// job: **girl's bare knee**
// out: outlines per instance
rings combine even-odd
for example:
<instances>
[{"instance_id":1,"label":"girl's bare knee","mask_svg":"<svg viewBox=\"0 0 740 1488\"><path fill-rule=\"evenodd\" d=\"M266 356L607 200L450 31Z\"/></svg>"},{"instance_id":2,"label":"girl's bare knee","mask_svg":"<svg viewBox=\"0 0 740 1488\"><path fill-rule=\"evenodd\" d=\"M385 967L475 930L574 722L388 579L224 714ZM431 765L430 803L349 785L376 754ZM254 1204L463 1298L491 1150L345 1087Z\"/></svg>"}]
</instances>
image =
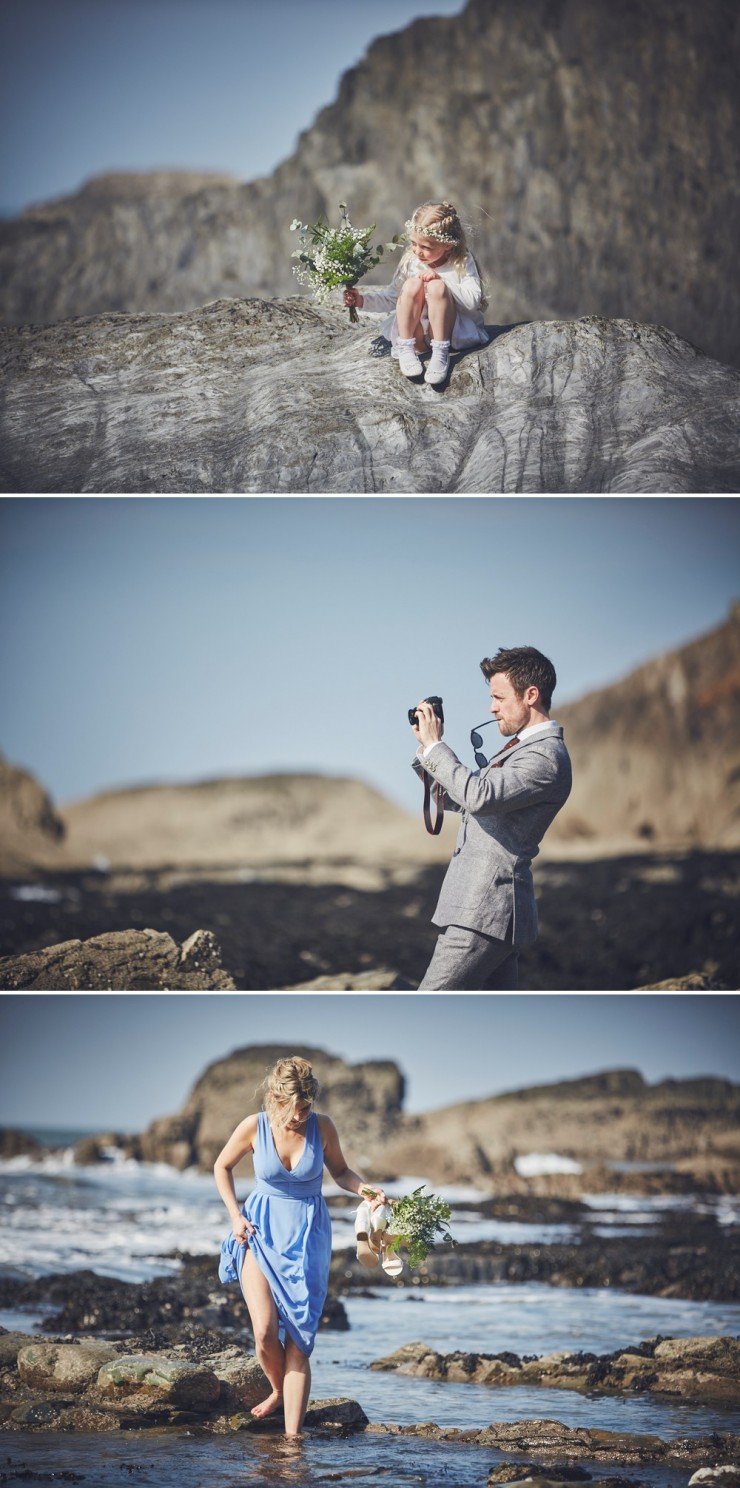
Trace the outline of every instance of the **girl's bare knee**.
<instances>
[{"instance_id":1,"label":"girl's bare knee","mask_svg":"<svg viewBox=\"0 0 740 1488\"><path fill-rule=\"evenodd\" d=\"M449 295L449 291L447 286L442 280L431 280L426 282L425 288L427 299L442 299Z\"/></svg>"},{"instance_id":2,"label":"girl's bare knee","mask_svg":"<svg viewBox=\"0 0 740 1488\"><path fill-rule=\"evenodd\" d=\"M409 298L415 298L419 296L423 293L424 286L422 281L418 276L413 276L406 279L403 284L400 291L400 295Z\"/></svg>"}]
</instances>

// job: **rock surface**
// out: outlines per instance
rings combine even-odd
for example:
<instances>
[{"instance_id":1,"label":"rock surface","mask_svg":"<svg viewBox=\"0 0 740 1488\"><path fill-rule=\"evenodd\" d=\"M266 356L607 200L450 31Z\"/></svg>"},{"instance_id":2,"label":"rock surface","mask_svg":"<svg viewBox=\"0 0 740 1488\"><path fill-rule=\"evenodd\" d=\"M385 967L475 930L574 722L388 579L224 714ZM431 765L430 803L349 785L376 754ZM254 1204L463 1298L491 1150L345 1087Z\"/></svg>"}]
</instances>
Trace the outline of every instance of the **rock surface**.
<instances>
[{"instance_id":1,"label":"rock surface","mask_svg":"<svg viewBox=\"0 0 740 1488\"><path fill-rule=\"evenodd\" d=\"M124 1355L102 1366L97 1377L97 1389L116 1406L130 1407L142 1403L146 1409L153 1402L178 1409L205 1413L215 1406L220 1396L220 1382L212 1370L189 1362L152 1355Z\"/></svg>"},{"instance_id":2,"label":"rock surface","mask_svg":"<svg viewBox=\"0 0 740 1488\"><path fill-rule=\"evenodd\" d=\"M102 1367L107 1365L116 1358L117 1350L107 1343L97 1341L78 1344L61 1344L37 1342L24 1346L17 1355L17 1370L24 1382L32 1387L44 1390L56 1390L80 1392L97 1380Z\"/></svg>"},{"instance_id":3,"label":"rock surface","mask_svg":"<svg viewBox=\"0 0 740 1488\"><path fill-rule=\"evenodd\" d=\"M584 1230L580 1242L568 1243L510 1245L490 1240L435 1250L418 1269L418 1283L423 1286L472 1285L479 1283L537 1283L564 1288L617 1288L627 1292L664 1297L737 1302L740 1298L738 1271L740 1240L712 1225L685 1234L680 1217L665 1232L649 1236L596 1238ZM332 1260L332 1279L337 1289L346 1292L367 1287L367 1273L346 1253Z\"/></svg>"},{"instance_id":4,"label":"rock surface","mask_svg":"<svg viewBox=\"0 0 740 1488\"><path fill-rule=\"evenodd\" d=\"M16 1368L12 1348L3 1352L0 1370L0 1431L53 1430L107 1433L121 1430L191 1425L219 1434L245 1429L279 1431L282 1424L281 1411L270 1422L253 1419L249 1411L266 1392L267 1381L253 1356L246 1356L236 1348L207 1356L197 1362L160 1350L134 1354L101 1341L86 1341L79 1344L35 1343L20 1348ZM344 1398L312 1401L306 1416L306 1429L344 1433L364 1429L368 1421L358 1402ZM0 1344L10 1336L0 1332Z\"/></svg>"},{"instance_id":5,"label":"rock surface","mask_svg":"<svg viewBox=\"0 0 740 1488\"><path fill-rule=\"evenodd\" d=\"M489 1186L512 1169L514 1154L555 1151L584 1163L622 1159L671 1162L702 1147L707 1151L734 1144L740 1121L740 1085L721 1079L664 1080L650 1086L637 1070L608 1070L578 1079L524 1089L411 1116L404 1114L405 1081L395 1061L370 1061L353 1065L321 1049L298 1045L291 1050L311 1061L321 1085L318 1107L332 1115L357 1161L370 1161L386 1175L433 1171L453 1182L471 1178ZM208 1066L177 1114L156 1120L135 1140L134 1154L149 1161L166 1161L179 1168L195 1164L208 1171L234 1126L261 1103L260 1085L271 1065L286 1052L283 1045L247 1046Z\"/></svg>"},{"instance_id":6,"label":"rock surface","mask_svg":"<svg viewBox=\"0 0 740 1488\"><path fill-rule=\"evenodd\" d=\"M583 1427L570 1427L551 1419L533 1419L493 1424L478 1430L439 1427L433 1423L405 1425L379 1423L368 1426L368 1433L428 1437L436 1440L469 1442L512 1453L533 1453L545 1464L567 1458L569 1467L575 1461L593 1462L598 1465L615 1464L665 1463L672 1466L680 1463L710 1465L736 1458L740 1447L740 1437L728 1432L663 1439L654 1435L605 1431ZM501 1481L497 1471L495 1481Z\"/></svg>"},{"instance_id":7,"label":"rock surface","mask_svg":"<svg viewBox=\"0 0 740 1488\"><path fill-rule=\"evenodd\" d=\"M32 864L41 863L53 865L59 861L59 846L65 834L64 822L56 810L48 793L30 772L11 764L4 756L0 755L0 873L17 873Z\"/></svg>"},{"instance_id":8,"label":"rock surface","mask_svg":"<svg viewBox=\"0 0 740 1488\"><path fill-rule=\"evenodd\" d=\"M206 1067L178 1115L154 1121L138 1139L141 1156L147 1161L166 1161L179 1168L195 1164L208 1171L234 1127L262 1103L261 1084L275 1060L285 1056L286 1046L256 1045L240 1049ZM373 1152L385 1145L400 1116L405 1090L404 1076L394 1061L367 1061L353 1065L321 1049L292 1044L289 1051L309 1060L321 1085L318 1107L333 1117L339 1126L345 1146L359 1163L366 1162Z\"/></svg>"},{"instance_id":9,"label":"rock surface","mask_svg":"<svg viewBox=\"0 0 740 1488\"><path fill-rule=\"evenodd\" d=\"M30 1280L11 1275L0 1276L0 1307L32 1307L35 1312L46 1313L40 1325L44 1333L74 1335L84 1341L91 1335L117 1344L116 1352L141 1353L162 1352L196 1363L217 1357L219 1378L221 1364L236 1358L244 1362L245 1339L251 1341L249 1319L239 1287L220 1285L213 1256L184 1255L178 1272L141 1283L127 1282L87 1270L41 1277ZM319 1323L320 1330L347 1331L349 1324L344 1306L332 1288ZM0 1333L0 1368L6 1357L14 1365L19 1349L47 1341L17 1333Z\"/></svg>"},{"instance_id":10,"label":"rock surface","mask_svg":"<svg viewBox=\"0 0 740 1488\"><path fill-rule=\"evenodd\" d=\"M740 1118L740 1086L721 1080L665 1080L649 1086L637 1070L615 1071L448 1106L442 1110L408 1117L386 1145L383 1156L388 1173L434 1172L436 1181L499 1182L499 1173L511 1166L513 1156L534 1152L556 1152L585 1164L615 1160L669 1162L696 1152L703 1140L719 1154L734 1146Z\"/></svg>"},{"instance_id":11,"label":"rock surface","mask_svg":"<svg viewBox=\"0 0 740 1488\"><path fill-rule=\"evenodd\" d=\"M152 990L162 988L176 990L234 990L235 982L221 967L221 951L215 938L210 931L196 931L179 947L168 933L152 930L112 931L85 941L71 940L20 956L0 958L0 986L7 989L48 990Z\"/></svg>"},{"instance_id":12,"label":"rock surface","mask_svg":"<svg viewBox=\"0 0 740 1488\"><path fill-rule=\"evenodd\" d=\"M295 301L221 300L182 315L102 316L44 328L11 328L1 333L3 401L0 428L0 489L16 492L511 492L719 492L740 490L740 373L711 359L663 327L595 317L497 327L492 345L459 357L443 390L409 384L390 359L370 356L370 333L349 326L344 313Z\"/></svg>"},{"instance_id":13,"label":"rock surface","mask_svg":"<svg viewBox=\"0 0 740 1488\"><path fill-rule=\"evenodd\" d=\"M444 1356L422 1343L410 1343L370 1366L375 1370L438 1380L498 1386L536 1384L551 1388L617 1393L641 1391L700 1400L716 1400L736 1404L740 1398L740 1341L729 1336L647 1340L636 1347L627 1347L606 1355L560 1352L538 1357L504 1354L451 1353Z\"/></svg>"},{"instance_id":14,"label":"rock surface","mask_svg":"<svg viewBox=\"0 0 740 1488\"><path fill-rule=\"evenodd\" d=\"M740 603L735 602L725 622L689 643L655 658L617 682L553 711L562 725L574 763L573 792L548 835L548 843L594 839L613 843L641 839L647 843L670 840L675 844L735 847L740 841Z\"/></svg>"},{"instance_id":15,"label":"rock surface","mask_svg":"<svg viewBox=\"0 0 740 1488\"><path fill-rule=\"evenodd\" d=\"M524 8L515 0L471 0L458 16L418 19L396 34L379 38L341 79L335 102L321 111L290 157L269 176L249 184L196 172L111 173L92 180L78 194L32 208L0 229L0 277L4 318L37 321L116 310L184 310L223 295L289 293L292 286L290 220L336 213L338 201L350 201L355 222L377 222L381 238L397 231L415 204L429 197L454 199L475 225L473 245L486 273L491 307L498 320L589 313L663 321L725 361L738 354L738 299L733 286L738 225L735 108L738 36L733 0L635 0L627 10L575 0L556 6L537 0Z\"/></svg>"}]
</instances>

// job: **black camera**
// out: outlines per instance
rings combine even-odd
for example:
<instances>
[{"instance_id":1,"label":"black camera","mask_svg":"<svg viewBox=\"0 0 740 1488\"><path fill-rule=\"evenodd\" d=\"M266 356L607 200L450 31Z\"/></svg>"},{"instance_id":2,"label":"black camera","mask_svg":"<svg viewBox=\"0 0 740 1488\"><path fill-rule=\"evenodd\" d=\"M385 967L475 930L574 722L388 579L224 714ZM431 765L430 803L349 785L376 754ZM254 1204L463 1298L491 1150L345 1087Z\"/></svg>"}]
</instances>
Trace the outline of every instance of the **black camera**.
<instances>
[{"instance_id":1,"label":"black camera","mask_svg":"<svg viewBox=\"0 0 740 1488\"><path fill-rule=\"evenodd\" d=\"M432 705L433 711L437 718L444 724L443 703L442 697L431 696L423 700ZM417 708L410 708L408 711L409 722L412 727L416 724L417 716Z\"/></svg>"}]
</instances>

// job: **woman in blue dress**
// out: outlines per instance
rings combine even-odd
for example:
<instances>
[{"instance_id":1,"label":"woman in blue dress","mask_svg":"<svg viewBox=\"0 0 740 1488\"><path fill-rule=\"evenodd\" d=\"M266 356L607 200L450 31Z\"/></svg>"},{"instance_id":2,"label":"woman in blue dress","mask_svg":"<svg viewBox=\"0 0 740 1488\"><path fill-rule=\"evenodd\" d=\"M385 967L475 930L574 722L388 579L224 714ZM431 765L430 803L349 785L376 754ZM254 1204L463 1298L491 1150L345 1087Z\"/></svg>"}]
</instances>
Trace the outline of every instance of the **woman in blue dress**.
<instances>
[{"instance_id":1,"label":"woman in blue dress","mask_svg":"<svg viewBox=\"0 0 740 1488\"><path fill-rule=\"evenodd\" d=\"M321 1191L324 1164L338 1186L361 1197L368 1184L346 1164L333 1120L312 1110L320 1087L307 1060L295 1056L278 1061L265 1080L264 1109L240 1122L213 1165L217 1187L232 1220L232 1231L222 1245L219 1275L223 1283L239 1282L249 1310L258 1360L273 1389L268 1397L253 1408L252 1415L264 1418L283 1401L286 1435L300 1434L309 1397L311 1377L309 1360L327 1294L331 1253L331 1219ZM241 1210L236 1197L232 1169L251 1151L256 1182ZM371 1208L387 1202L384 1192L378 1188Z\"/></svg>"}]
</instances>

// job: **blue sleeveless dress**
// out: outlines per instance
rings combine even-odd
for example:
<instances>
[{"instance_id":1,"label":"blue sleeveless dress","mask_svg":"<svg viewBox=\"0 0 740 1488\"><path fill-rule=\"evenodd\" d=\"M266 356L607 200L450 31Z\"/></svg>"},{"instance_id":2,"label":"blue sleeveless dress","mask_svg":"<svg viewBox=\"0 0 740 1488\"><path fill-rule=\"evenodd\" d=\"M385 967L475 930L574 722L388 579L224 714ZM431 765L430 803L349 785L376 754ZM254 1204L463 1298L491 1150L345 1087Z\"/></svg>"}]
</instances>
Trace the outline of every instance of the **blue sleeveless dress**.
<instances>
[{"instance_id":1,"label":"blue sleeveless dress","mask_svg":"<svg viewBox=\"0 0 740 1488\"><path fill-rule=\"evenodd\" d=\"M317 1117L313 1111L308 1119L304 1149L293 1171L288 1171L279 1159L267 1114L261 1110L253 1156L256 1182L241 1211L254 1224L256 1232L240 1245L231 1231L221 1246L219 1277L224 1284L238 1282L248 1245L266 1277L277 1308L281 1342L287 1333L305 1355L311 1355L326 1297L331 1256L331 1219L321 1192L324 1161L323 1146Z\"/></svg>"}]
</instances>

